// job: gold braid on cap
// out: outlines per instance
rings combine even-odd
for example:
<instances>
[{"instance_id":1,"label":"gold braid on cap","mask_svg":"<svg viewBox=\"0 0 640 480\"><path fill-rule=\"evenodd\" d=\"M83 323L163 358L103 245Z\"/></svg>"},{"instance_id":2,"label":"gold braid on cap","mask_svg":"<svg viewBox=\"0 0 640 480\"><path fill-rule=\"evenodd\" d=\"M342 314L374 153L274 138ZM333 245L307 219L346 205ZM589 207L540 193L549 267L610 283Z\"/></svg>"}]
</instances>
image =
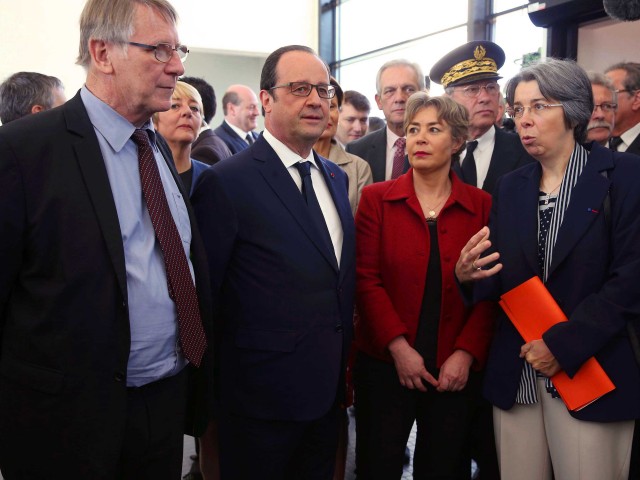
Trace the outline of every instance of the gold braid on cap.
<instances>
[{"instance_id":1,"label":"gold braid on cap","mask_svg":"<svg viewBox=\"0 0 640 480\"><path fill-rule=\"evenodd\" d=\"M441 84L445 87L451 83L452 83L468 76L480 73L497 73L498 68L496 63L493 59L486 57L486 50L483 46L479 45L474 49L474 59L466 60L455 65L444 74L441 80Z\"/></svg>"}]
</instances>

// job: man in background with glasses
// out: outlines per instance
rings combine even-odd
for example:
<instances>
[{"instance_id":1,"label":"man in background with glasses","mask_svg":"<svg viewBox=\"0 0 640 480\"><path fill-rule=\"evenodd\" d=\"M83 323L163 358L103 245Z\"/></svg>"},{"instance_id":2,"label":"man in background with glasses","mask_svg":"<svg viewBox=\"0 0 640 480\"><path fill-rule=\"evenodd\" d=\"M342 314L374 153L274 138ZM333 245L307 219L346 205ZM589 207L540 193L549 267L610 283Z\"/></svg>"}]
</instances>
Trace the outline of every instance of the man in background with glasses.
<instances>
[{"instance_id":1,"label":"man in background with glasses","mask_svg":"<svg viewBox=\"0 0 640 480\"><path fill-rule=\"evenodd\" d=\"M355 252L354 223L347 192L347 177L339 166L315 154L312 148L327 126L331 99L335 94L327 66L310 48L296 45L279 48L267 58L261 73L260 98L265 120L265 130L252 146L203 172L192 199L209 259L218 332L216 348L219 361L219 434L221 478L228 480L280 480L284 479L331 480L337 450L339 409L345 390L345 364L352 335L353 302L355 285Z\"/></svg>"},{"instance_id":2,"label":"man in background with glasses","mask_svg":"<svg viewBox=\"0 0 640 480\"><path fill-rule=\"evenodd\" d=\"M430 77L433 82L443 85L446 94L468 110L470 126L467 147L460 155L461 163L453 168L465 182L492 193L496 181L500 176L534 160L526 152L517 136L494 127L499 110L500 87L497 82L501 77L498 72L505 60L505 54L501 47L490 41L472 41L452 50L437 62L430 71Z\"/></svg>"},{"instance_id":3,"label":"man in background with glasses","mask_svg":"<svg viewBox=\"0 0 640 480\"><path fill-rule=\"evenodd\" d=\"M622 62L609 67L605 72L606 76L610 79L617 95L616 101L618 105L615 117L615 124L610 141L610 148L619 151L640 155L640 63L632 62Z\"/></svg>"},{"instance_id":4,"label":"man in background with glasses","mask_svg":"<svg viewBox=\"0 0 640 480\"><path fill-rule=\"evenodd\" d=\"M78 63L87 70L86 85L62 107L18 120L0 128L0 220L3 234L0 251L0 467L5 478L180 479L184 425L202 432L205 423L200 418L202 400L187 402L188 385L204 382L208 366L207 335L212 316L205 253L188 204L188 194L180 184L169 149L155 131L150 119L153 113L167 110L188 49L180 44L176 28L177 13L166 0L88 0L81 15Z\"/></svg>"},{"instance_id":5,"label":"man in background with glasses","mask_svg":"<svg viewBox=\"0 0 640 480\"><path fill-rule=\"evenodd\" d=\"M594 108L587 129L587 141L596 141L607 148L615 123L615 115L617 107L615 90L610 80L604 74L596 72L589 72L588 75L592 88L594 100Z\"/></svg>"}]
</instances>

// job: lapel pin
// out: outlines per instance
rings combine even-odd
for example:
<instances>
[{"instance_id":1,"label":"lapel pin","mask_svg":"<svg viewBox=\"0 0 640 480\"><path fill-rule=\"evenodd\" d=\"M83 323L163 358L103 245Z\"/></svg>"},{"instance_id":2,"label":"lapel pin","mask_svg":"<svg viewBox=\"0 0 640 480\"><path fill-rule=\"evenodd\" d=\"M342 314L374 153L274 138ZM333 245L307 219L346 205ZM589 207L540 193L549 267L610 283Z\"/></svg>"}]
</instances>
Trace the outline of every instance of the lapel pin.
<instances>
[{"instance_id":1,"label":"lapel pin","mask_svg":"<svg viewBox=\"0 0 640 480\"><path fill-rule=\"evenodd\" d=\"M592 213L599 214L599 211L596 209L591 208L587 208L587 211Z\"/></svg>"},{"instance_id":2,"label":"lapel pin","mask_svg":"<svg viewBox=\"0 0 640 480\"><path fill-rule=\"evenodd\" d=\"M330 172L330 176L332 179L335 178L335 174L332 172Z\"/></svg>"}]
</instances>

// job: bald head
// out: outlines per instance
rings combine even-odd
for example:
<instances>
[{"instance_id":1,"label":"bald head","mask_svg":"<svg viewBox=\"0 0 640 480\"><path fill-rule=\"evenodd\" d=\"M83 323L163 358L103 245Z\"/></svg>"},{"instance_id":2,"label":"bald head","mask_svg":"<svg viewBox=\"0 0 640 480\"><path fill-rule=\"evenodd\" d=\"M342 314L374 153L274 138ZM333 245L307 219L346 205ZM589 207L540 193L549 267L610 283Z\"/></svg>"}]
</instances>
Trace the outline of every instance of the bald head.
<instances>
[{"instance_id":1,"label":"bald head","mask_svg":"<svg viewBox=\"0 0 640 480\"><path fill-rule=\"evenodd\" d=\"M257 118L259 114L259 103L255 92L247 86L243 85L231 85L224 94L222 101L225 120L230 124L242 130L247 133L255 129L257 125Z\"/></svg>"}]
</instances>

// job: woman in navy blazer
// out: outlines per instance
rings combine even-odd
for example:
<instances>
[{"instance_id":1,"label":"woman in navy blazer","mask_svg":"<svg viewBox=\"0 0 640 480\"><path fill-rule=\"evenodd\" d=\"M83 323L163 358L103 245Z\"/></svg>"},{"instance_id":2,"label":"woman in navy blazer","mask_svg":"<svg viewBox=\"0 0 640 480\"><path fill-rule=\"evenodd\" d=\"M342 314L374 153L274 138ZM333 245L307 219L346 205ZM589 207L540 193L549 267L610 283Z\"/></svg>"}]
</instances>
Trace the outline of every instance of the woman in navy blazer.
<instances>
[{"instance_id":1,"label":"woman in navy blazer","mask_svg":"<svg viewBox=\"0 0 640 480\"><path fill-rule=\"evenodd\" d=\"M536 340L526 344L505 315L500 315L486 370L484 392L494 406L494 422L502 479L535 479L627 479L634 419L640 417L640 369L634 358L627 325L640 315L640 161L632 155L614 153L596 144L582 145L593 106L592 88L584 71L573 62L553 59L524 69L507 85L507 100L524 148L538 161L502 177L495 190L489 228L482 229L463 249L455 273L469 294L471 281L479 281L472 287L474 299L494 299L534 276L540 277L569 320L555 325ZM617 388L579 411L568 411L548 378L562 370L572 378L587 359L595 356Z\"/></svg>"},{"instance_id":2,"label":"woman in navy blazer","mask_svg":"<svg viewBox=\"0 0 640 480\"><path fill-rule=\"evenodd\" d=\"M469 235L487 223L491 200L488 194L459 180L450 170L452 159L456 157L467 136L468 115L465 109L447 97L430 98L424 93L417 93L408 99L405 120L407 151L412 169L397 179L364 187L356 218L357 262L357 299L359 318L356 324L356 343L358 354L354 374L356 410L356 458L358 478L363 480L401 478L405 445L414 421L419 422L413 468L414 478L469 478L470 460L468 431L474 403L480 394L477 372L483 367L491 338L495 305L489 302L466 308L455 283L453 272L456 260Z\"/></svg>"},{"instance_id":3,"label":"woman in navy blazer","mask_svg":"<svg viewBox=\"0 0 640 480\"><path fill-rule=\"evenodd\" d=\"M198 138L199 131L203 122L203 106L200 94L193 86L178 80L172 97L172 102L169 110L154 114L153 119L156 130L164 137L170 147L176 168L186 189L191 195L198 177L209 165L191 158L192 143Z\"/></svg>"}]
</instances>

